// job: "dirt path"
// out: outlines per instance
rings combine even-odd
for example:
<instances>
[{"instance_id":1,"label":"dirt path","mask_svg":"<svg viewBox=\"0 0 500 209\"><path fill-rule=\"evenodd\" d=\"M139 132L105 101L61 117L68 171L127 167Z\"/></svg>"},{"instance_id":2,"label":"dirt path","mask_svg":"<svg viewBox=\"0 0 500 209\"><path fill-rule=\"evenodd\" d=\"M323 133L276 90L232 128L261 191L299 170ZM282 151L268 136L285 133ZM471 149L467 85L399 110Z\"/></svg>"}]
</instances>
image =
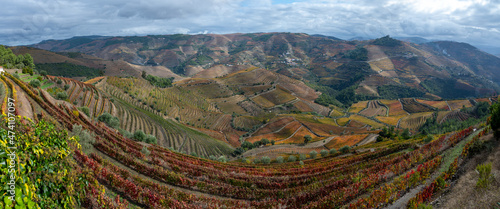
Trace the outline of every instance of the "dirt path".
<instances>
[{"instance_id":1,"label":"dirt path","mask_svg":"<svg viewBox=\"0 0 500 209\"><path fill-rule=\"evenodd\" d=\"M17 99L18 101L15 102L17 106L16 108L19 114L19 115L28 117L29 118L34 118L33 114L33 110L29 101L26 97L26 95L22 89L17 85L14 85L15 89L16 89Z\"/></svg>"}]
</instances>

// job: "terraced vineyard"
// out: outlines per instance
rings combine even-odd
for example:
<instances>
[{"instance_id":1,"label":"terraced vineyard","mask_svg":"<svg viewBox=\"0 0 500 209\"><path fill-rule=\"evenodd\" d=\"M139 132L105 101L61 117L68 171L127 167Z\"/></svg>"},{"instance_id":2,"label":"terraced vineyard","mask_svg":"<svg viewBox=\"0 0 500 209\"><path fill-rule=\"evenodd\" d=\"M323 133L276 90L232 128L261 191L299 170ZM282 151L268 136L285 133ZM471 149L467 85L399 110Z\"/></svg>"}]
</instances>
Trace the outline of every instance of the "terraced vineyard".
<instances>
[{"instance_id":1,"label":"terraced vineyard","mask_svg":"<svg viewBox=\"0 0 500 209\"><path fill-rule=\"evenodd\" d=\"M424 124L427 119L433 117L433 112L424 112L420 113L416 113L406 117L402 118L398 125L399 128L405 129L407 128L411 130L417 130Z\"/></svg>"},{"instance_id":2,"label":"terraced vineyard","mask_svg":"<svg viewBox=\"0 0 500 209\"><path fill-rule=\"evenodd\" d=\"M405 99L400 99L401 104L402 102L403 108L404 110L409 113L417 113L434 111L436 109L431 106L420 103L415 100L416 99L410 98L403 98Z\"/></svg>"},{"instance_id":3,"label":"terraced vineyard","mask_svg":"<svg viewBox=\"0 0 500 209\"><path fill-rule=\"evenodd\" d=\"M371 100L373 101L369 101L366 108L360 112L359 113L368 117L383 116L387 116L388 114L388 108L383 104L376 100Z\"/></svg>"}]
</instances>

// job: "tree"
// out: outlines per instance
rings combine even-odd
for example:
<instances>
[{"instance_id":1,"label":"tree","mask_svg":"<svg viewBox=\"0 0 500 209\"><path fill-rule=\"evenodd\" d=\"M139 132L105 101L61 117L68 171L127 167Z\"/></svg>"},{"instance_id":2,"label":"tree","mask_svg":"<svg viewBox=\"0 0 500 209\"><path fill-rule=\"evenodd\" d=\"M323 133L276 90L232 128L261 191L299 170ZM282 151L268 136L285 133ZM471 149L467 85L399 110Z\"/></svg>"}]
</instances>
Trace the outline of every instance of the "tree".
<instances>
[{"instance_id":1,"label":"tree","mask_svg":"<svg viewBox=\"0 0 500 209\"><path fill-rule=\"evenodd\" d=\"M401 135L402 138L405 139L409 139L410 137L410 133L408 128L404 129L403 133Z\"/></svg>"},{"instance_id":2,"label":"tree","mask_svg":"<svg viewBox=\"0 0 500 209\"><path fill-rule=\"evenodd\" d=\"M320 151L320 155L323 157L325 157L330 153L326 150L324 149Z\"/></svg>"},{"instance_id":3,"label":"tree","mask_svg":"<svg viewBox=\"0 0 500 209\"><path fill-rule=\"evenodd\" d=\"M41 84L39 80L35 79L33 80L32 80L28 83L32 86L36 88L39 87L40 87Z\"/></svg>"},{"instance_id":4,"label":"tree","mask_svg":"<svg viewBox=\"0 0 500 209\"><path fill-rule=\"evenodd\" d=\"M329 153L332 154L332 155L337 153L337 150L334 148L333 148L329 150Z\"/></svg>"},{"instance_id":5,"label":"tree","mask_svg":"<svg viewBox=\"0 0 500 209\"><path fill-rule=\"evenodd\" d=\"M146 134L141 130L136 130L133 135L133 138L138 141L145 141L146 137Z\"/></svg>"},{"instance_id":6,"label":"tree","mask_svg":"<svg viewBox=\"0 0 500 209\"><path fill-rule=\"evenodd\" d=\"M313 152L312 150L309 154L312 159L316 158L316 157L318 153L317 152L313 150Z\"/></svg>"},{"instance_id":7,"label":"tree","mask_svg":"<svg viewBox=\"0 0 500 209\"><path fill-rule=\"evenodd\" d=\"M148 134L145 139L145 142L149 144L156 144L157 142L157 138L154 136L150 134Z\"/></svg>"},{"instance_id":8,"label":"tree","mask_svg":"<svg viewBox=\"0 0 500 209\"><path fill-rule=\"evenodd\" d=\"M60 100L64 100L67 99L68 96L66 92L58 92L56 95L56 99Z\"/></svg>"},{"instance_id":9,"label":"tree","mask_svg":"<svg viewBox=\"0 0 500 209\"><path fill-rule=\"evenodd\" d=\"M288 162L295 162L296 161L296 157L292 155L291 154L288 158Z\"/></svg>"},{"instance_id":10,"label":"tree","mask_svg":"<svg viewBox=\"0 0 500 209\"><path fill-rule=\"evenodd\" d=\"M144 155L149 156L150 152L147 148L148 147L144 146L143 147L141 151Z\"/></svg>"},{"instance_id":11,"label":"tree","mask_svg":"<svg viewBox=\"0 0 500 209\"><path fill-rule=\"evenodd\" d=\"M305 135L304 138L304 144L306 144L312 140L312 137L309 135Z\"/></svg>"},{"instance_id":12,"label":"tree","mask_svg":"<svg viewBox=\"0 0 500 209\"><path fill-rule=\"evenodd\" d=\"M275 141L273 140L271 140L271 145L275 145Z\"/></svg>"},{"instance_id":13,"label":"tree","mask_svg":"<svg viewBox=\"0 0 500 209\"><path fill-rule=\"evenodd\" d=\"M303 160L307 159L306 155L304 154L300 154L299 156L299 160Z\"/></svg>"},{"instance_id":14,"label":"tree","mask_svg":"<svg viewBox=\"0 0 500 209\"><path fill-rule=\"evenodd\" d=\"M261 144L265 146L266 145L270 143L270 141L268 139L264 138L260 140Z\"/></svg>"},{"instance_id":15,"label":"tree","mask_svg":"<svg viewBox=\"0 0 500 209\"><path fill-rule=\"evenodd\" d=\"M276 162L281 164L282 163L284 162L284 158L281 156L280 156L276 158Z\"/></svg>"},{"instance_id":16,"label":"tree","mask_svg":"<svg viewBox=\"0 0 500 209\"><path fill-rule=\"evenodd\" d=\"M244 141L241 146L243 148L249 150L249 149L253 149L254 147L254 146L251 142L245 141Z\"/></svg>"},{"instance_id":17,"label":"tree","mask_svg":"<svg viewBox=\"0 0 500 209\"><path fill-rule=\"evenodd\" d=\"M69 84L66 84L63 86L64 90L68 90L70 86Z\"/></svg>"},{"instance_id":18,"label":"tree","mask_svg":"<svg viewBox=\"0 0 500 209\"><path fill-rule=\"evenodd\" d=\"M261 162L265 164L270 164L271 160L268 156L264 156L261 158Z\"/></svg>"},{"instance_id":19,"label":"tree","mask_svg":"<svg viewBox=\"0 0 500 209\"><path fill-rule=\"evenodd\" d=\"M344 146L338 150L343 153L344 153L344 154L349 152L351 149L351 147L350 147L346 145L347 146Z\"/></svg>"}]
</instances>

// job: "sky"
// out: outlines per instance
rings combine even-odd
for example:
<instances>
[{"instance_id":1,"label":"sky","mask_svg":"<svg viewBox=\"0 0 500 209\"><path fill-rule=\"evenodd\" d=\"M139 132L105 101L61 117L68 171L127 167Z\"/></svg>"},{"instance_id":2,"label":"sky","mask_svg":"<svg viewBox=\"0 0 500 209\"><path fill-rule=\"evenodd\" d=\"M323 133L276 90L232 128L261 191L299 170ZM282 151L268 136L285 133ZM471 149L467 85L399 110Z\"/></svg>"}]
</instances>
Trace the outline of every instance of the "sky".
<instances>
[{"instance_id":1,"label":"sky","mask_svg":"<svg viewBox=\"0 0 500 209\"><path fill-rule=\"evenodd\" d=\"M0 45L27 45L50 39L66 39L75 36L100 35L107 36L116 36L173 34L180 33L188 34L211 33L221 34L263 32L293 32L333 36L343 39L350 39L354 37L378 38L387 35L395 37L420 37L433 40L449 40L469 43L486 51L498 50L500 55L500 0L470 0L466 1L454 0L334 0L14 0L0 0L2 7L0 14Z\"/></svg>"}]
</instances>

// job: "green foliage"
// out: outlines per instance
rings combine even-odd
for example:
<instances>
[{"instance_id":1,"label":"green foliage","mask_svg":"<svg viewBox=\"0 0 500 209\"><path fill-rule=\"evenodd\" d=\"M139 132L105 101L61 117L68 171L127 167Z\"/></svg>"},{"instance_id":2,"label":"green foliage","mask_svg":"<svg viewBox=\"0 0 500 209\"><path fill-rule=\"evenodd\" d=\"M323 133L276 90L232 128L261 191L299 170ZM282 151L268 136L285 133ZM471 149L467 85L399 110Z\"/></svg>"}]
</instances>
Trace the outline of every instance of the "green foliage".
<instances>
[{"instance_id":1,"label":"green foliage","mask_svg":"<svg viewBox=\"0 0 500 209\"><path fill-rule=\"evenodd\" d=\"M77 109L84 113L85 115L90 116L90 111L88 107L82 106L84 107L78 107Z\"/></svg>"},{"instance_id":2,"label":"green foliage","mask_svg":"<svg viewBox=\"0 0 500 209\"><path fill-rule=\"evenodd\" d=\"M157 138L154 136L150 134L148 134L145 138L144 142L148 143L149 144L156 144L157 142Z\"/></svg>"},{"instance_id":3,"label":"green foliage","mask_svg":"<svg viewBox=\"0 0 500 209\"><path fill-rule=\"evenodd\" d=\"M424 138L424 142L427 143L431 142L433 139L433 137L429 135L428 136Z\"/></svg>"},{"instance_id":4,"label":"green foliage","mask_svg":"<svg viewBox=\"0 0 500 209\"><path fill-rule=\"evenodd\" d=\"M157 76L149 75L144 71L142 73L142 77L150 82L151 85L156 86L162 88L170 87L172 86L172 82L174 79L173 77L169 78L162 78Z\"/></svg>"},{"instance_id":5,"label":"green foliage","mask_svg":"<svg viewBox=\"0 0 500 209\"><path fill-rule=\"evenodd\" d=\"M97 118L99 122L100 121L106 123L108 126L116 129L118 128L120 124L119 123L119 119L117 117L113 116L110 114L105 112ZM139 140L142 141L144 140ZM145 135L144 136L145 138Z\"/></svg>"},{"instance_id":6,"label":"green foliage","mask_svg":"<svg viewBox=\"0 0 500 209\"><path fill-rule=\"evenodd\" d=\"M43 70L41 70L40 73L41 76L46 76L47 75L47 71Z\"/></svg>"},{"instance_id":7,"label":"green foliage","mask_svg":"<svg viewBox=\"0 0 500 209\"><path fill-rule=\"evenodd\" d=\"M288 162L294 162L298 159L293 155L290 155L288 158Z\"/></svg>"},{"instance_id":8,"label":"green foliage","mask_svg":"<svg viewBox=\"0 0 500 209\"><path fill-rule=\"evenodd\" d=\"M150 154L150 151L148 150L146 146L143 146L142 150L141 148L141 153L142 153L147 156L151 155Z\"/></svg>"},{"instance_id":9,"label":"green foliage","mask_svg":"<svg viewBox=\"0 0 500 209\"><path fill-rule=\"evenodd\" d=\"M364 61L368 60L368 50L362 47L357 47L356 49L352 50L349 51L344 54L344 57L352 59L359 61Z\"/></svg>"},{"instance_id":10,"label":"green foliage","mask_svg":"<svg viewBox=\"0 0 500 209\"><path fill-rule=\"evenodd\" d=\"M337 153L337 150L334 148L333 148L329 150L329 153L332 154L332 155Z\"/></svg>"},{"instance_id":11,"label":"green foliage","mask_svg":"<svg viewBox=\"0 0 500 209\"><path fill-rule=\"evenodd\" d=\"M442 123L438 123L437 118L436 120L437 115L433 116L435 117L428 118L424 124L419 128L419 131L423 133L436 134L440 134L464 129L485 120L485 118L477 118L471 117L464 121L456 120L447 120Z\"/></svg>"},{"instance_id":12,"label":"green foliage","mask_svg":"<svg viewBox=\"0 0 500 209\"><path fill-rule=\"evenodd\" d=\"M0 207L1 208L77 208L78 204L76 200L84 197L84 190L86 182L85 174L74 171L77 165L73 158L73 150L78 144L76 137L68 137L67 132L56 128L55 125L42 120L36 123L26 120L22 122L16 117L14 130L16 137L15 143L10 144L7 137L1 137L0 142L0 170L1 175L0 184L5 186L11 182L10 173L16 177L13 181L15 188L12 192L16 195L15 199L16 205L7 196L7 187L4 191ZM0 136L8 136L7 119L5 116L0 116ZM9 170L6 165L14 162L10 160L14 153L11 149L6 147L15 146L15 164L17 169ZM11 204L6 207L3 203Z\"/></svg>"},{"instance_id":13,"label":"green foliage","mask_svg":"<svg viewBox=\"0 0 500 209\"><path fill-rule=\"evenodd\" d=\"M379 94L381 98L388 99L397 99L402 98L417 97L421 97L425 95L425 92L421 91L417 89L406 86L386 85L382 86L377 87Z\"/></svg>"},{"instance_id":14,"label":"green foliage","mask_svg":"<svg viewBox=\"0 0 500 209\"><path fill-rule=\"evenodd\" d=\"M241 144L242 149L243 148L249 150L249 149L253 149L254 147L254 146L251 142L245 141Z\"/></svg>"},{"instance_id":15,"label":"green foliage","mask_svg":"<svg viewBox=\"0 0 500 209\"><path fill-rule=\"evenodd\" d=\"M341 147L339 150L340 152L345 154L346 153L350 152L351 148L352 147L350 147L346 145L346 146Z\"/></svg>"},{"instance_id":16,"label":"green foliage","mask_svg":"<svg viewBox=\"0 0 500 209\"><path fill-rule=\"evenodd\" d=\"M126 130L119 128L118 127L118 131L125 137L131 139L133 138L133 134L129 132Z\"/></svg>"},{"instance_id":17,"label":"green foliage","mask_svg":"<svg viewBox=\"0 0 500 209\"><path fill-rule=\"evenodd\" d=\"M276 159L276 162L280 164L284 162L284 158L282 156L278 156Z\"/></svg>"},{"instance_id":18,"label":"green foliage","mask_svg":"<svg viewBox=\"0 0 500 209\"><path fill-rule=\"evenodd\" d=\"M192 151L190 154L192 156L197 157L199 156L195 153L197 152Z\"/></svg>"},{"instance_id":19,"label":"green foliage","mask_svg":"<svg viewBox=\"0 0 500 209\"><path fill-rule=\"evenodd\" d=\"M270 141L268 139L264 138L260 140L261 144L265 146L266 145L270 143Z\"/></svg>"},{"instance_id":20,"label":"green foliage","mask_svg":"<svg viewBox=\"0 0 500 209\"><path fill-rule=\"evenodd\" d=\"M268 156L264 156L261 158L261 162L264 164L270 164L271 160Z\"/></svg>"},{"instance_id":21,"label":"green foliage","mask_svg":"<svg viewBox=\"0 0 500 209\"><path fill-rule=\"evenodd\" d=\"M299 160L303 160L307 159L306 154L299 154Z\"/></svg>"},{"instance_id":22,"label":"green foliage","mask_svg":"<svg viewBox=\"0 0 500 209\"><path fill-rule=\"evenodd\" d=\"M309 135L305 135L304 138L304 144L305 144L309 143L312 139L313 138Z\"/></svg>"},{"instance_id":23,"label":"green foliage","mask_svg":"<svg viewBox=\"0 0 500 209\"><path fill-rule=\"evenodd\" d=\"M38 70L47 72L47 74L55 76L72 77L95 77L104 75L104 72L102 70L88 67L86 66L73 64L71 63L46 63L44 64L37 64L37 68Z\"/></svg>"},{"instance_id":24,"label":"green foliage","mask_svg":"<svg viewBox=\"0 0 500 209\"><path fill-rule=\"evenodd\" d=\"M211 160L216 161L217 159L214 155L210 155L209 158Z\"/></svg>"},{"instance_id":25,"label":"green foliage","mask_svg":"<svg viewBox=\"0 0 500 209\"><path fill-rule=\"evenodd\" d=\"M133 139L135 139L137 141L145 141L146 138L146 134L141 130L136 130L133 135Z\"/></svg>"},{"instance_id":26,"label":"green foliage","mask_svg":"<svg viewBox=\"0 0 500 209\"><path fill-rule=\"evenodd\" d=\"M269 40L274 34L265 34L261 35L252 37L253 42L254 41L265 42Z\"/></svg>"},{"instance_id":27,"label":"green foliage","mask_svg":"<svg viewBox=\"0 0 500 209\"><path fill-rule=\"evenodd\" d=\"M320 155L323 157L329 156L327 155L329 154L328 150L323 149L323 150L320 151Z\"/></svg>"},{"instance_id":28,"label":"green foliage","mask_svg":"<svg viewBox=\"0 0 500 209\"><path fill-rule=\"evenodd\" d=\"M421 204L418 204L417 209L432 209L433 208L432 205L428 205L423 203L419 203Z\"/></svg>"},{"instance_id":29,"label":"green foliage","mask_svg":"<svg viewBox=\"0 0 500 209\"><path fill-rule=\"evenodd\" d=\"M56 83L60 85L61 83L62 85L62 80L61 79L57 79L56 82Z\"/></svg>"},{"instance_id":30,"label":"green foliage","mask_svg":"<svg viewBox=\"0 0 500 209\"><path fill-rule=\"evenodd\" d=\"M33 74L33 70L35 66L33 59L30 54L18 55L16 56L12 51L12 50L2 45L0 45L0 66L2 66L7 69L17 68L18 69L25 69L28 71L25 73L30 73L31 75Z\"/></svg>"},{"instance_id":31,"label":"green foliage","mask_svg":"<svg viewBox=\"0 0 500 209\"><path fill-rule=\"evenodd\" d=\"M34 79L30 81L29 84L34 87L36 88L41 86L41 84L39 80L35 79Z\"/></svg>"},{"instance_id":32,"label":"green foliage","mask_svg":"<svg viewBox=\"0 0 500 209\"><path fill-rule=\"evenodd\" d=\"M431 79L427 79L420 83L425 88L431 93L435 94L443 98L448 99L460 98L471 97L476 95L476 92L474 90L460 89L456 88L458 80L450 78L448 79L433 78Z\"/></svg>"},{"instance_id":33,"label":"green foliage","mask_svg":"<svg viewBox=\"0 0 500 209\"><path fill-rule=\"evenodd\" d=\"M56 94L55 98L59 100L66 100L68 97L67 93L63 91L64 92L60 92L56 93Z\"/></svg>"},{"instance_id":34,"label":"green foliage","mask_svg":"<svg viewBox=\"0 0 500 209\"><path fill-rule=\"evenodd\" d=\"M402 134L401 133L401 138L407 140L405 139L410 139L411 136L410 135L409 129L407 128L405 129L404 130Z\"/></svg>"},{"instance_id":35,"label":"green foliage","mask_svg":"<svg viewBox=\"0 0 500 209\"><path fill-rule=\"evenodd\" d=\"M374 40L373 43L373 44L377 45L384 46L392 47L401 45L401 41L392 38L388 35Z\"/></svg>"},{"instance_id":36,"label":"green foliage","mask_svg":"<svg viewBox=\"0 0 500 209\"><path fill-rule=\"evenodd\" d=\"M223 163L227 162L227 161L226 157L222 155L223 156L221 156L217 159L219 162L223 162Z\"/></svg>"},{"instance_id":37,"label":"green foliage","mask_svg":"<svg viewBox=\"0 0 500 209\"><path fill-rule=\"evenodd\" d=\"M495 103L490 107L491 117L490 123L491 127L494 132L495 137L498 138L500 137L500 103Z\"/></svg>"},{"instance_id":38,"label":"green foliage","mask_svg":"<svg viewBox=\"0 0 500 209\"><path fill-rule=\"evenodd\" d=\"M69 84L65 84L63 87L64 90L68 90L70 87L70 85Z\"/></svg>"},{"instance_id":39,"label":"green foliage","mask_svg":"<svg viewBox=\"0 0 500 209\"><path fill-rule=\"evenodd\" d=\"M299 160L299 165L303 166L304 164L305 163L301 160L300 162Z\"/></svg>"},{"instance_id":40,"label":"green foliage","mask_svg":"<svg viewBox=\"0 0 500 209\"><path fill-rule=\"evenodd\" d=\"M313 150L313 152L312 150L309 154L312 159L316 158L316 157L318 153L317 152Z\"/></svg>"},{"instance_id":41,"label":"green foliage","mask_svg":"<svg viewBox=\"0 0 500 209\"><path fill-rule=\"evenodd\" d=\"M486 164L481 164L476 167L476 171L477 170L479 174L479 178L476 184L477 187L480 188L488 188L493 179L493 177L491 173L492 165L491 163L484 163Z\"/></svg>"},{"instance_id":42,"label":"green foliage","mask_svg":"<svg viewBox=\"0 0 500 209\"><path fill-rule=\"evenodd\" d=\"M72 131L70 135L71 136L77 136L79 140L79 142L82 147L82 151L86 154L90 154L91 151L95 142L94 136L93 133L92 133L87 130L82 129L82 126L80 125L74 124L73 127Z\"/></svg>"}]
</instances>

